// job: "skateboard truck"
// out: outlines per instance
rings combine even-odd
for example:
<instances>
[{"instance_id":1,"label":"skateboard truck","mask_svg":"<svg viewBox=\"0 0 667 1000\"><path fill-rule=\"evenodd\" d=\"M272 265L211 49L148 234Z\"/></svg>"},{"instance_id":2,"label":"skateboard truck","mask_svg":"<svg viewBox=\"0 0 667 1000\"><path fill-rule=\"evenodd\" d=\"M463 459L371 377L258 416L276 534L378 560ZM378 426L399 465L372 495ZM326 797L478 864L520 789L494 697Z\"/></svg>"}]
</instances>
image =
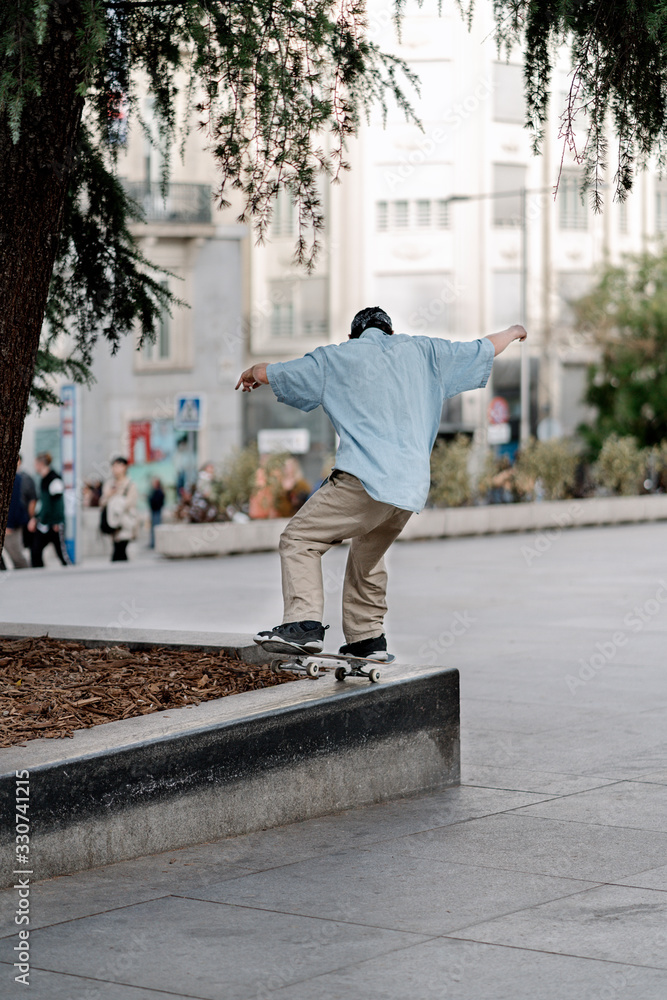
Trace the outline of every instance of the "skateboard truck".
<instances>
[{"instance_id":1,"label":"skateboard truck","mask_svg":"<svg viewBox=\"0 0 667 1000\"><path fill-rule=\"evenodd\" d=\"M333 661L338 664L335 668L334 675L337 681L343 681L348 677L365 677L372 683L378 683L382 674L375 664L390 663L396 658L392 655L388 655L387 659L382 661L344 654L308 653L296 645L268 640L258 643L265 651L276 654L270 665L272 672L290 671L305 674L312 678L317 678L322 670L328 670L328 664L319 661Z\"/></svg>"}]
</instances>

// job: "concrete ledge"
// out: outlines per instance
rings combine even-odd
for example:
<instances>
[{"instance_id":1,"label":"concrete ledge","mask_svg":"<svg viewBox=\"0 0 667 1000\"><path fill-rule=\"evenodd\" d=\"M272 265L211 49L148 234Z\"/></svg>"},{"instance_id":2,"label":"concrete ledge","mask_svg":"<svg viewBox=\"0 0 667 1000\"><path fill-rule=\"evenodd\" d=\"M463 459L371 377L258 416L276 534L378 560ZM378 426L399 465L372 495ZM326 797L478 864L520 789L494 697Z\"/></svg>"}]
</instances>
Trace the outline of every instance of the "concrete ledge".
<instances>
[{"instance_id":1,"label":"concrete ledge","mask_svg":"<svg viewBox=\"0 0 667 1000\"><path fill-rule=\"evenodd\" d=\"M253 521L239 524L231 522L225 522L205 524L168 524L157 526L155 534L157 552L170 558L185 558L197 556L215 556L246 552L277 550L281 532L288 523L288 519L277 519Z\"/></svg>"},{"instance_id":2,"label":"concrete ledge","mask_svg":"<svg viewBox=\"0 0 667 1000\"><path fill-rule=\"evenodd\" d=\"M425 510L410 519L398 540L412 540L428 538L491 534L505 532L536 531L548 529L653 521L667 519L667 495L648 495L633 497L599 497L576 500L551 501Z\"/></svg>"},{"instance_id":3,"label":"concrete ledge","mask_svg":"<svg viewBox=\"0 0 667 1000\"><path fill-rule=\"evenodd\" d=\"M504 504L457 508L427 509L411 518L399 537L400 541L525 531L539 531L547 529L663 520L667 519L667 495L647 495L634 497L615 497L528 503ZM161 525L156 532L156 547L158 552L170 558L184 558L196 556L217 556L235 553L277 550L281 532L288 522L285 518L239 524L230 523Z\"/></svg>"},{"instance_id":4,"label":"concrete ledge","mask_svg":"<svg viewBox=\"0 0 667 1000\"><path fill-rule=\"evenodd\" d=\"M33 740L24 747L0 750L0 791L5 802L14 802L15 770L30 770L31 878L41 879L226 836L236 835L358 806L459 784L460 776L459 739L459 679L457 670L395 665L386 669L378 686L357 679L338 684L331 675L232 696L190 708L175 709L77 731L71 740ZM13 843L14 814L6 808L2 822L2 834ZM2 875L2 886L13 885L12 864L8 857Z\"/></svg>"}]
</instances>

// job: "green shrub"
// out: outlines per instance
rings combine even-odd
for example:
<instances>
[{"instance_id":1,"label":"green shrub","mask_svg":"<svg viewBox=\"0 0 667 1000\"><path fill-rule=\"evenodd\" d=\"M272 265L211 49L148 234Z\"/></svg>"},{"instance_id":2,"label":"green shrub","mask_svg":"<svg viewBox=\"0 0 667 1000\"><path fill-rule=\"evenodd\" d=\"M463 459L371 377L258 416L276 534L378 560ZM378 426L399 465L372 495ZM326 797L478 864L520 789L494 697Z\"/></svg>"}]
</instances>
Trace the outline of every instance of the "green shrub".
<instances>
[{"instance_id":1,"label":"green shrub","mask_svg":"<svg viewBox=\"0 0 667 1000\"><path fill-rule=\"evenodd\" d=\"M470 440L462 434L449 443L441 441L436 444L431 457L431 485L429 500L434 506L445 507L463 506L471 502L472 496L472 487L468 467L470 451Z\"/></svg>"},{"instance_id":2,"label":"green shrub","mask_svg":"<svg viewBox=\"0 0 667 1000\"><path fill-rule=\"evenodd\" d=\"M637 495L640 491L645 474L647 455L646 451L639 448L636 439L630 436L622 437L612 434L604 442L594 469L594 476L597 483L606 489L620 495Z\"/></svg>"},{"instance_id":3,"label":"green shrub","mask_svg":"<svg viewBox=\"0 0 667 1000\"><path fill-rule=\"evenodd\" d=\"M574 484L578 457L569 441L561 439L542 441L531 439L527 446L520 451L516 464L516 479L534 493L536 481L540 481L545 499L549 500L562 499L571 494Z\"/></svg>"},{"instance_id":4,"label":"green shrub","mask_svg":"<svg viewBox=\"0 0 667 1000\"><path fill-rule=\"evenodd\" d=\"M241 450L235 450L223 463L220 479L216 483L214 492L216 505L222 512L229 504L239 509L249 502L250 496L254 485L256 472L259 465L259 456L256 444L252 444Z\"/></svg>"}]
</instances>

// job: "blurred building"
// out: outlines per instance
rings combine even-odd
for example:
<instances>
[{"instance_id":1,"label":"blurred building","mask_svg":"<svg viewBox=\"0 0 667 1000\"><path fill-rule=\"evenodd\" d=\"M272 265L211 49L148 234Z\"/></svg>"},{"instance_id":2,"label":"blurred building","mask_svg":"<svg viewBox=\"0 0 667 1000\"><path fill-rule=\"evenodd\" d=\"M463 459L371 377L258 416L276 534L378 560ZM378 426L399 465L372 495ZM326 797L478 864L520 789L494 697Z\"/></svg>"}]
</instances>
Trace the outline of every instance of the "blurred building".
<instances>
[{"instance_id":1,"label":"blurred building","mask_svg":"<svg viewBox=\"0 0 667 1000\"><path fill-rule=\"evenodd\" d=\"M171 488L194 481L202 462L217 460L242 443L242 404L234 385L244 359L244 294L243 243L248 233L234 221L239 211L218 211L212 198L217 179L213 157L205 151L197 131L188 137L183 160L174 149L166 193L161 189L163 158L157 138L151 143L136 120L127 135L119 122L119 174L130 196L142 207L145 221L131 226L147 259L169 272L160 278L183 303L162 315L156 340L139 348L137 337L127 336L113 357L105 341L98 344L93 365L95 384L79 389L80 478L103 479L109 476L109 462L115 454L128 456L131 474L145 497L154 476ZM36 452L50 450L60 468L60 411L51 407L40 415L29 415L24 433L23 452L28 469ZM146 98L140 109L149 129L154 126L151 100Z\"/></svg>"},{"instance_id":2,"label":"blurred building","mask_svg":"<svg viewBox=\"0 0 667 1000\"><path fill-rule=\"evenodd\" d=\"M407 6L399 44L390 6L382 0L369 0L370 33L381 48L403 57L421 80L421 94L411 97L424 131L406 122L403 112L390 103L385 126L378 111L349 150L352 169L326 191L328 224L316 273L309 277L291 267L294 238L294 212L284 198L277 202L270 245L250 250L251 300L249 359L279 360L298 355L321 342L345 340L355 310L378 303L393 317L396 331L471 340L521 320L525 287L525 324L530 332L525 375L530 381L530 432L571 434L588 413L582 401L587 365L595 356L590 339L574 330L571 303L590 288L597 266L645 248L653 235L667 228L667 184L653 172L642 173L625 204L614 202L612 152L603 214L595 214L581 194L582 171L557 138L571 81L566 49L554 66L552 99L542 156L534 157L525 121L521 52L500 60L493 37L494 22L491 2L477 3L471 32L453 2L445 0L439 17L435 0ZM518 442L520 417L520 351L516 346L495 362L491 384L484 393L468 393L444 405L441 432L484 430L491 396L503 396L509 405L512 439ZM321 414L299 414L258 393L247 401L246 435L267 423L310 427L314 440L322 438ZM520 191L525 190L525 225ZM552 193L560 174L558 196Z\"/></svg>"}]
</instances>

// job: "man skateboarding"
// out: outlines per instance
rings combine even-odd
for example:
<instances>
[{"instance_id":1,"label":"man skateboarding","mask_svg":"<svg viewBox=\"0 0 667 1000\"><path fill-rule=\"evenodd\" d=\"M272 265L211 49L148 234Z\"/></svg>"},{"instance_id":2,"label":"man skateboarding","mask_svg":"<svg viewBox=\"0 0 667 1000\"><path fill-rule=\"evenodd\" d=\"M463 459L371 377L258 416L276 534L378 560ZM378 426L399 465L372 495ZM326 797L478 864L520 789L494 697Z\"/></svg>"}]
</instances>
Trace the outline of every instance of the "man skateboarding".
<instances>
[{"instance_id":1,"label":"man skateboarding","mask_svg":"<svg viewBox=\"0 0 667 1000\"><path fill-rule=\"evenodd\" d=\"M283 624L255 635L258 644L270 640L274 648L297 646L311 654L323 649L325 628L322 622L324 603L321 558L332 546L351 539L343 589L343 629L346 641L339 653L381 660L389 659L384 629L387 577L383 556L413 514L423 508L430 488L430 456L437 434L444 400L464 391L486 386L494 359L515 340L525 341L527 334L521 325L469 342L452 342L438 338L394 334L390 317L377 306L356 313L347 342L319 347L298 360L272 364L258 363L242 373L235 388L250 391L268 383L279 401L308 412L321 404L340 438L332 475L293 517L279 539L284 603Z\"/></svg>"}]
</instances>

